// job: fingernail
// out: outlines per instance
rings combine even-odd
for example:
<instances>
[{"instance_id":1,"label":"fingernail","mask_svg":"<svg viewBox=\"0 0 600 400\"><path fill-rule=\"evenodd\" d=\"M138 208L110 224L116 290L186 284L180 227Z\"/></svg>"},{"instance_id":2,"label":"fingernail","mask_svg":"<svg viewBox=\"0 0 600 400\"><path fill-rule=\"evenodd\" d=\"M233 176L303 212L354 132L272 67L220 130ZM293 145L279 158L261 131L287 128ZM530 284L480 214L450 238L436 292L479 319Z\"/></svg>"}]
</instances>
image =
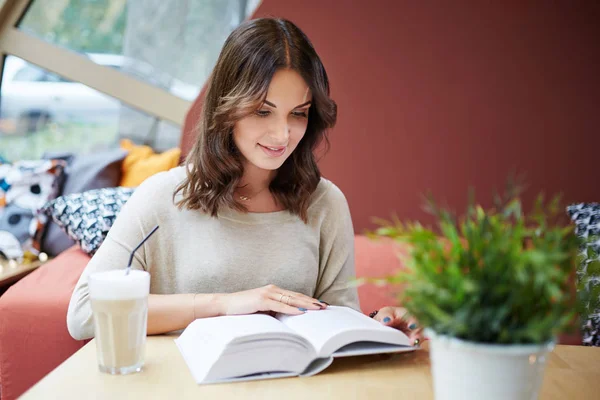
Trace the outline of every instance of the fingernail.
<instances>
[{"instance_id":1,"label":"fingernail","mask_svg":"<svg viewBox=\"0 0 600 400\"><path fill-rule=\"evenodd\" d=\"M308 310L305 308L297 308L301 311L305 312Z\"/></svg>"},{"instance_id":2,"label":"fingernail","mask_svg":"<svg viewBox=\"0 0 600 400\"><path fill-rule=\"evenodd\" d=\"M319 301L319 302L324 304L328 306L330 305L330 304L324 301L320 300Z\"/></svg>"},{"instance_id":3,"label":"fingernail","mask_svg":"<svg viewBox=\"0 0 600 400\"><path fill-rule=\"evenodd\" d=\"M387 323L391 321L391 318L389 317L385 317L383 320L384 323Z\"/></svg>"},{"instance_id":4,"label":"fingernail","mask_svg":"<svg viewBox=\"0 0 600 400\"><path fill-rule=\"evenodd\" d=\"M320 308L322 308L326 307L325 305L317 303L313 303L314 305Z\"/></svg>"},{"instance_id":5,"label":"fingernail","mask_svg":"<svg viewBox=\"0 0 600 400\"><path fill-rule=\"evenodd\" d=\"M410 324L408 328L411 330L413 330L417 328L417 324L415 323L411 323L413 324Z\"/></svg>"}]
</instances>

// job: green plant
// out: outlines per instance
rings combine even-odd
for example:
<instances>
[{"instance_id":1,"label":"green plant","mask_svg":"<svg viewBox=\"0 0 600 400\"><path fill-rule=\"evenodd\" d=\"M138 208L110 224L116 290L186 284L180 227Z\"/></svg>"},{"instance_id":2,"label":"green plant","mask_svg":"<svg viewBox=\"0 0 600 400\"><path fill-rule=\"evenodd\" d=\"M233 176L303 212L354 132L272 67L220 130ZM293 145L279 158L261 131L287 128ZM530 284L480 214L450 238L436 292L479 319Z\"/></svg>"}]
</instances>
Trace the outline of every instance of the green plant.
<instances>
[{"instance_id":1,"label":"green plant","mask_svg":"<svg viewBox=\"0 0 600 400\"><path fill-rule=\"evenodd\" d=\"M495 196L495 206L487 210L476 204L472 193L465 216L458 218L445 208L438 207L430 195L427 200L426 209L435 216L439 227L437 232L418 223L402 223L396 217L392 222L380 221L381 227L369 235L375 237L389 237L401 242L409 243L411 250L406 262L408 268L384 279L386 283L405 283L406 287L400 297L401 304L425 327L430 328L437 333L475 342L503 344L543 343L552 340L569 325L574 316L571 283L577 256L578 243L570 225L563 225L556 221L562 211L558 195L545 205L543 195L538 196L533 213L525 215L519 195L522 189L518 184L508 184L505 197Z\"/></svg>"}]
</instances>

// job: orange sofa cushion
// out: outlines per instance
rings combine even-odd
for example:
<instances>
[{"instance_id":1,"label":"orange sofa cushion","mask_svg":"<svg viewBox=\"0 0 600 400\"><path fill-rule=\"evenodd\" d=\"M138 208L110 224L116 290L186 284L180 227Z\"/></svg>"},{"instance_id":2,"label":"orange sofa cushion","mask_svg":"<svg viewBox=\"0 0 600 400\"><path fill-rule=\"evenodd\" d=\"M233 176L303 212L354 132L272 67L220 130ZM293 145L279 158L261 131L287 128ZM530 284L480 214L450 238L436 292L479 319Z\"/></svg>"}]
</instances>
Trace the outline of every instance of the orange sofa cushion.
<instances>
[{"instance_id":1,"label":"orange sofa cushion","mask_svg":"<svg viewBox=\"0 0 600 400\"><path fill-rule=\"evenodd\" d=\"M67 310L71 295L78 279L88 262L90 257L77 247L72 247L39 268L8 289L0 298L0 380L2 400L10 400L16 398L84 345L86 341L75 341L68 333L66 322Z\"/></svg>"},{"instance_id":2,"label":"orange sofa cushion","mask_svg":"<svg viewBox=\"0 0 600 400\"><path fill-rule=\"evenodd\" d=\"M123 139L120 143L121 147L129 152L122 164L122 174L120 186L131 187L137 187L147 178L159 172L167 171L178 166L180 161L181 151L179 148L174 148L161 153L155 153L150 146L136 145L128 139Z\"/></svg>"}]
</instances>

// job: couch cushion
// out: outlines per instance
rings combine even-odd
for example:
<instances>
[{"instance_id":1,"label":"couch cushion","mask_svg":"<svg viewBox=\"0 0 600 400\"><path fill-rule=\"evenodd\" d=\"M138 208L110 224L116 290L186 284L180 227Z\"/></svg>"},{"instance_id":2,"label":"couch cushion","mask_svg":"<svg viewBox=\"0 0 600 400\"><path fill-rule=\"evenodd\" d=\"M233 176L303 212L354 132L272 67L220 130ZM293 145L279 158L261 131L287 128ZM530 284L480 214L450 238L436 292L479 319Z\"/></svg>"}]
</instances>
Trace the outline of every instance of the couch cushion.
<instances>
[{"instance_id":1,"label":"couch cushion","mask_svg":"<svg viewBox=\"0 0 600 400\"><path fill-rule=\"evenodd\" d=\"M600 346L600 220L600 203L580 203L567 206L567 212L576 226L575 232L581 241L580 263L577 268L577 285L579 293L579 300L583 315L580 316L583 341L584 345Z\"/></svg>"},{"instance_id":2,"label":"couch cushion","mask_svg":"<svg viewBox=\"0 0 600 400\"><path fill-rule=\"evenodd\" d=\"M128 201L135 189L122 187L98 189L62 196L46 204L41 211L52 217L53 221L66 232L69 237L78 243L82 250L91 255L95 253L102 243L124 204Z\"/></svg>"},{"instance_id":3,"label":"couch cushion","mask_svg":"<svg viewBox=\"0 0 600 400\"><path fill-rule=\"evenodd\" d=\"M127 154L125 150L118 148L84 155L64 154L60 155L56 154L49 154L44 156L48 158L55 158L59 157L67 161L68 165L66 169L66 178L61 195L65 195L85 192L90 190L118 186L121 178L121 170L123 161ZM64 230L55 223L50 221L42 245L42 250L54 257L75 244L75 241L68 236Z\"/></svg>"},{"instance_id":4,"label":"couch cushion","mask_svg":"<svg viewBox=\"0 0 600 400\"><path fill-rule=\"evenodd\" d=\"M403 268L403 264L398 256L408 255L408 246L396 243L390 239L384 239L372 240L364 236L357 235L355 238L355 256L356 274L358 278L368 277L373 278L383 277L392 274L399 269ZM397 305L396 294L401 290L401 286L379 286L372 283L366 283L358 287L359 300L361 308L364 313L369 313L384 306Z\"/></svg>"},{"instance_id":5,"label":"couch cushion","mask_svg":"<svg viewBox=\"0 0 600 400\"><path fill-rule=\"evenodd\" d=\"M2 400L9 400L17 397L84 345L86 342L73 340L67 331L66 318L69 301L77 281L90 258L77 247L73 247L42 266L11 287L0 298L0 382L2 386Z\"/></svg>"},{"instance_id":6,"label":"couch cushion","mask_svg":"<svg viewBox=\"0 0 600 400\"><path fill-rule=\"evenodd\" d=\"M163 171L167 171L178 166L181 154L181 150L177 148L170 149L162 153L156 153L148 146L140 145L136 145L128 139L121 139L121 147L129 152L122 165L122 177L119 185L126 187L137 187L146 179L155 174Z\"/></svg>"},{"instance_id":7,"label":"couch cushion","mask_svg":"<svg viewBox=\"0 0 600 400\"><path fill-rule=\"evenodd\" d=\"M34 161L20 161L13 164L0 164L0 231L3 235L0 239L0 252L7 258L21 260L27 251L37 255L40 251L42 239L47 221L47 217L37 212L47 201L56 197L60 192L64 178L64 168L66 164L63 160L38 160Z\"/></svg>"}]
</instances>

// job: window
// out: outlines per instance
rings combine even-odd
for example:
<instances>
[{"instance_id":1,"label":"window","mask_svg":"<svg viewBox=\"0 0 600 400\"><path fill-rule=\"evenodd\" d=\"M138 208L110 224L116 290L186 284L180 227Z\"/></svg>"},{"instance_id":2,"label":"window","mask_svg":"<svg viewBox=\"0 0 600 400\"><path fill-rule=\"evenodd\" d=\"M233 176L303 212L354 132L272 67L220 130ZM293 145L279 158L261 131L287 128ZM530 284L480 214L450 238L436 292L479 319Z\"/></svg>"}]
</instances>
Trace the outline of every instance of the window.
<instances>
[{"instance_id":1,"label":"window","mask_svg":"<svg viewBox=\"0 0 600 400\"><path fill-rule=\"evenodd\" d=\"M5 62L0 93L0 157L12 161L22 159L38 159L47 151L71 151L79 153L85 153L118 146L119 138L129 138L138 143L148 144L159 151L178 146L181 132L179 126L159 119L127 106L115 99L80 83L67 80L14 56L8 56Z\"/></svg>"},{"instance_id":2,"label":"window","mask_svg":"<svg viewBox=\"0 0 600 400\"><path fill-rule=\"evenodd\" d=\"M212 70L224 41L231 31L251 14L260 2L256 0L166 0L161 1L119 0L35 0L32 4L19 25L19 29L53 44L86 54L99 64L114 66L139 79L152 84L186 100L193 101Z\"/></svg>"},{"instance_id":3,"label":"window","mask_svg":"<svg viewBox=\"0 0 600 400\"><path fill-rule=\"evenodd\" d=\"M44 80L45 72L39 68L32 65L27 65L23 64L23 67L17 70L12 80L15 81L25 82L40 81ZM10 57L5 64L7 69L11 67L9 62L16 59L14 57Z\"/></svg>"},{"instance_id":4,"label":"window","mask_svg":"<svg viewBox=\"0 0 600 400\"><path fill-rule=\"evenodd\" d=\"M184 116L212 70L224 41L231 31L253 12L261 0L33 0L27 8L25 1L15 2L9 10L8 40L0 44L1 50L8 54L2 72L2 85L0 89L0 156L11 160L40 157L44 152L56 150L83 153L118 145L119 138L131 138L134 142L148 144L159 152L179 145ZM98 68L81 61L83 55L102 68ZM115 69L122 73L116 75L104 67ZM35 62L31 65L19 56Z\"/></svg>"}]
</instances>

